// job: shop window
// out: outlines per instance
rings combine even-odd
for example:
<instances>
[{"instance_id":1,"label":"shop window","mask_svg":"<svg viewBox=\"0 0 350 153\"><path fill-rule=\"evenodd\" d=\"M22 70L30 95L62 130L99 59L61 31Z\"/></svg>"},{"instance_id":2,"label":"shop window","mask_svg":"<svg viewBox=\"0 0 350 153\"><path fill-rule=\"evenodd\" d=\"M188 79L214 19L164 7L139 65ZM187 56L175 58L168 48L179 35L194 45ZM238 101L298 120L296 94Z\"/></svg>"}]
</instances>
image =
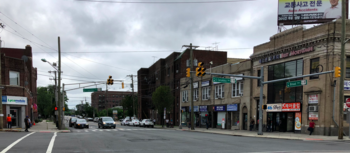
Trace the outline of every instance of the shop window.
<instances>
[{"instance_id":1,"label":"shop window","mask_svg":"<svg viewBox=\"0 0 350 153\"><path fill-rule=\"evenodd\" d=\"M199 89L194 89L193 93L193 97L194 101L197 101L198 99L198 93L199 95L198 90Z\"/></svg>"},{"instance_id":2,"label":"shop window","mask_svg":"<svg viewBox=\"0 0 350 153\"><path fill-rule=\"evenodd\" d=\"M10 81L10 85L15 85L19 86L20 84L19 72L12 71L8 72L10 73L9 77Z\"/></svg>"},{"instance_id":3,"label":"shop window","mask_svg":"<svg viewBox=\"0 0 350 153\"><path fill-rule=\"evenodd\" d=\"M188 102L188 91L186 90L182 92L182 102Z\"/></svg>"},{"instance_id":4,"label":"shop window","mask_svg":"<svg viewBox=\"0 0 350 153\"><path fill-rule=\"evenodd\" d=\"M239 81L236 83L232 83L232 97L238 97L243 96L243 81Z\"/></svg>"},{"instance_id":5,"label":"shop window","mask_svg":"<svg viewBox=\"0 0 350 153\"><path fill-rule=\"evenodd\" d=\"M318 69L319 62L319 58L314 58L316 59L311 59L310 62L310 74L317 73L319 72L319 67ZM319 75L315 75L317 76L310 76L310 79L318 79L319 77Z\"/></svg>"},{"instance_id":6,"label":"shop window","mask_svg":"<svg viewBox=\"0 0 350 153\"><path fill-rule=\"evenodd\" d=\"M350 78L350 57L346 57L346 78Z\"/></svg>"},{"instance_id":7,"label":"shop window","mask_svg":"<svg viewBox=\"0 0 350 153\"><path fill-rule=\"evenodd\" d=\"M257 76L260 77L261 75L261 70L257 70ZM261 83L261 81L257 79L257 86L260 87Z\"/></svg>"},{"instance_id":8,"label":"shop window","mask_svg":"<svg viewBox=\"0 0 350 153\"><path fill-rule=\"evenodd\" d=\"M215 99L224 98L224 84L219 84L221 85L216 85L215 88Z\"/></svg>"},{"instance_id":9,"label":"shop window","mask_svg":"<svg viewBox=\"0 0 350 153\"><path fill-rule=\"evenodd\" d=\"M203 87L202 90L202 100L208 100L210 97L210 87Z\"/></svg>"}]
</instances>

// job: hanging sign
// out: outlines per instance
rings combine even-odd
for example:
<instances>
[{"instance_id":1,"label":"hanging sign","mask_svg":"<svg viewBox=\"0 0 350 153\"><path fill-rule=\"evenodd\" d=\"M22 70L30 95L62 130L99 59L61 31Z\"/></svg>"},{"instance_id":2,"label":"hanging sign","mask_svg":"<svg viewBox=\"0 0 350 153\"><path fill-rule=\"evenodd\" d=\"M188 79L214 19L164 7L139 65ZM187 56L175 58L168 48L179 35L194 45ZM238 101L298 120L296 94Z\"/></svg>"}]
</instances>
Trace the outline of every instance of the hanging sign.
<instances>
[{"instance_id":1,"label":"hanging sign","mask_svg":"<svg viewBox=\"0 0 350 153\"><path fill-rule=\"evenodd\" d=\"M295 115L295 130L301 130L301 112L296 112Z\"/></svg>"},{"instance_id":2,"label":"hanging sign","mask_svg":"<svg viewBox=\"0 0 350 153\"><path fill-rule=\"evenodd\" d=\"M318 94L314 94L316 95L309 95L309 103L312 104L317 104L318 102Z\"/></svg>"}]
</instances>

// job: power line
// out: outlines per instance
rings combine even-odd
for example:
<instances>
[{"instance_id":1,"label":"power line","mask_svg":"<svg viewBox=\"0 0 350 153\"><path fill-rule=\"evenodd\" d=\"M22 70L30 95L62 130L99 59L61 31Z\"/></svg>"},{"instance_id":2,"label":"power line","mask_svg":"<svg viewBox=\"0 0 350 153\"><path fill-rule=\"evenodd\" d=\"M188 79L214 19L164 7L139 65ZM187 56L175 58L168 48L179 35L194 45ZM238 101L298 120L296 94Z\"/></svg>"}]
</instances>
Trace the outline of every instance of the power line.
<instances>
[{"instance_id":1,"label":"power line","mask_svg":"<svg viewBox=\"0 0 350 153\"><path fill-rule=\"evenodd\" d=\"M88 53L135 53L135 52L139 53L146 52L144 53L149 52L178 52L173 50L156 51L152 51L148 50L140 51L131 50L129 51L101 51L103 52L99 51L83 52L60 52L63 53L71 54ZM239 50L254 49L252 48L228 48L224 49L219 49L222 50ZM42 52L32 52L35 53L44 53ZM208 49L207 51L209 51Z\"/></svg>"},{"instance_id":2,"label":"power line","mask_svg":"<svg viewBox=\"0 0 350 153\"><path fill-rule=\"evenodd\" d=\"M74 0L76 1L93 2L110 3L132 3L149 4L178 4L185 3L189 4L194 3L228 3L239 2L252 1L256 1L254 0L234 0L218 1L177 1L171 1L167 2L163 1L147 1L143 2L139 1L132 2L128 1L110 1L102 0L104 1L88 0Z\"/></svg>"},{"instance_id":3,"label":"power line","mask_svg":"<svg viewBox=\"0 0 350 153\"><path fill-rule=\"evenodd\" d=\"M92 81L90 80L85 80L77 79L65 78L61 78L64 79L69 80L82 81ZM42 76L53 77L53 76L41 74L36 74ZM96 81L103 81L101 80L93 80Z\"/></svg>"},{"instance_id":4,"label":"power line","mask_svg":"<svg viewBox=\"0 0 350 153\"><path fill-rule=\"evenodd\" d=\"M68 57L65 57L80 67L84 70L89 73L93 76L97 78L99 77L97 77L93 74L85 69L75 62Z\"/></svg>"}]
</instances>

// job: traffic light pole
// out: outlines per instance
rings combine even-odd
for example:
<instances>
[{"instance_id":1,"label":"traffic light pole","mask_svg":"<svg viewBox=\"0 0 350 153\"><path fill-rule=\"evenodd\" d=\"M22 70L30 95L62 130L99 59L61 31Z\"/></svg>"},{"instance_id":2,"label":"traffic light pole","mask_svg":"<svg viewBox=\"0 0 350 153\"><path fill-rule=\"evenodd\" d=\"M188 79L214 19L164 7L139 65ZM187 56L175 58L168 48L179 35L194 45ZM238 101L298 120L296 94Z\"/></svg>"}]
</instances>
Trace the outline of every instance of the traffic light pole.
<instances>
[{"instance_id":1,"label":"traffic light pole","mask_svg":"<svg viewBox=\"0 0 350 153\"><path fill-rule=\"evenodd\" d=\"M194 130L194 110L193 95L193 73L191 73L190 78L190 86L191 94L190 98L191 104L191 130ZM192 43L190 43L190 67L191 71L195 70L193 68L193 56Z\"/></svg>"},{"instance_id":2,"label":"traffic light pole","mask_svg":"<svg viewBox=\"0 0 350 153\"><path fill-rule=\"evenodd\" d=\"M62 130L62 115L61 117L62 105L60 99L61 95L60 97L60 91L61 87L60 89L61 79L61 52L60 41L60 37L58 37L58 65L59 63L58 72L58 102L59 104L58 109L59 107L58 114L58 124L59 122L58 127L59 125L58 129L61 130Z\"/></svg>"},{"instance_id":3,"label":"traffic light pole","mask_svg":"<svg viewBox=\"0 0 350 153\"><path fill-rule=\"evenodd\" d=\"M340 59L341 63L340 65L341 73L339 85L339 118L338 135L338 139L343 139L343 112L344 94L344 86L345 68L345 46L345 38L346 32L345 34L346 22L345 20L346 16L346 1L344 0L342 2L342 27L341 32L342 30L341 41L341 54Z\"/></svg>"}]
</instances>

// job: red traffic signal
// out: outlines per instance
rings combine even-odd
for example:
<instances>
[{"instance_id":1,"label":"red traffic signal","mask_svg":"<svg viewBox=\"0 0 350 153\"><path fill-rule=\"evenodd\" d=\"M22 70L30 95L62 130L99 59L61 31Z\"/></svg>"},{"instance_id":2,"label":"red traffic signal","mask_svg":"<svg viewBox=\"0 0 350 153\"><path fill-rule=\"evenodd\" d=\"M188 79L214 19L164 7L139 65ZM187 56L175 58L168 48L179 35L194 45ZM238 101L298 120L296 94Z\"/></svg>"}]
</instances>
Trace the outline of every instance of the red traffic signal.
<instances>
[{"instance_id":1,"label":"red traffic signal","mask_svg":"<svg viewBox=\"0 0 350 153\"><path fill-rule=\"evenodd\" d=\"M55 107L55 111L59 110L57 109L59 108Z\"/></svg>"},{"instance_id":2,"label":"red traffic signal","mask_svg":"<svg viewBox=\"0 0 350 153\"><path fill-rule=\"evenodd\" d=\"M205 116L208 116L208 114L205 114Z\"/></svg>"}]
</instances>

